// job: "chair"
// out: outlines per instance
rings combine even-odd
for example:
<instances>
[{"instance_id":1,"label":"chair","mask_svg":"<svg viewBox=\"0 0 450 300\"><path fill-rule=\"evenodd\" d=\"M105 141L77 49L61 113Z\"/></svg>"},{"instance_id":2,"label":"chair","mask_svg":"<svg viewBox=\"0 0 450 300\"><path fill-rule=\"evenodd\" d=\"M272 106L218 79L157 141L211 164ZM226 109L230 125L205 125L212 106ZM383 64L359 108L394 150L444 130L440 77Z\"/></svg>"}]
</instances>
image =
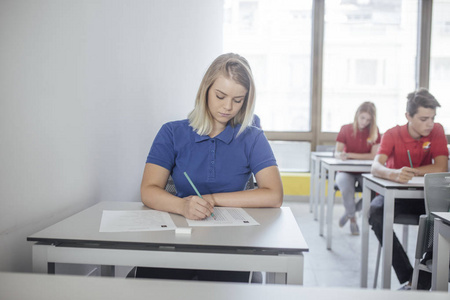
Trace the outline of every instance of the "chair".
<instances>
[{"instance_id":1,"label":"chair","mask_svg":"<svg viewBox=\"0 0 450 300\"><path fill-rule=\"evenodd\" d=\"M412 289L417 289L419 273L420 270L428 272L432 272L432 260L428 260L425 265L420 263L425 253L432 251L433 247L434 227L434 217L430 212L446 212L450 211L450 173L442 173L426 174L424 178L424 189L426 214L419 217L420 218L417 242L416 246L414 268L412 282Z\"/></svg>"},{"instance_id":2,"label":"chair","mask_svg":"<svg viewBox=\"0 0 450 300\"><path fill-rule=\"evenodd\" d=\"M172 177L170 175L169 177L165 187L165 190L170 193L170 194L175 195L177 191L176 192L176 188Z\"/></svg>"},{"instance_id":3,"label":"chair","mask_svg":"<svg viewBox=\"0 0 450 300\"><path fill-rule=\"evenodd\" d=\"M245 190L249 190L257 188L257 184L255 179L253 173L251 173L250 177L246 184L245 189Z\"/></svg>"}]
</instances>

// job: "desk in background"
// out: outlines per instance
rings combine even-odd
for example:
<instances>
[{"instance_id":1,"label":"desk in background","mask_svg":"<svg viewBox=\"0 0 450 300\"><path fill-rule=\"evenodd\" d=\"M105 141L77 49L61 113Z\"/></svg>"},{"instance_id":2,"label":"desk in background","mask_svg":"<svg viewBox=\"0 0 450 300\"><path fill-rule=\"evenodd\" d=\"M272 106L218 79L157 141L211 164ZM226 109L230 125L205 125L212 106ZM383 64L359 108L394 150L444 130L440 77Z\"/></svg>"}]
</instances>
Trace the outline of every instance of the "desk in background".
<instances>
[{"instance_id":1,"label":"desk in background","mask_svg":"<svg viewBox=\"0 0 450 300\"><path fill-rule=\"evenodd\" d=\"M435 216L434 225L433 257L432 274L432 290L444 291L448 291L448 287L450 251L450 212L430 212Z\"/></svg>"},{"instance_id":2,"label":"desk in background","mask_svg":"<svg viewBox=\"0 0 450 300\"><path fill-rule=\"evenodd\" d=\"M33 256L33 272L54 273L55 263L68 263L102 265L102 269L109 270L113 274L115 265L129 266L244 271L259 271L268 272L267 277L270 282L293 284L303 284L303 253L308 251L308 247L292 213L290 208L258 208L244 209L261 225L241 227L194 227L190 235L178 234L173 231L131 232L109 233L99 232L103 210L142 210L149 209L140 202L102 202L28 237L27 240L35 242L32 248ZM177 227L187 227L186 219L180 215L170 214Z\"/></svg>"},{"instance_id":3,"label":"desk in background","mask_svg":"<svg viewBox=\"0 0 450 300\"><path fill-rule=\"evenodd\" d=\"M324 213L325 207L324 209L326 182L326 175L328 171L328 175L327 216L326 218L327 228L327 233L326 237L327 241L327 249L331 249L332 239L333 217L334 195L335 177L337 172L341 171L346 172L352 172L365 173L370 172L373 160L342 160L334 158L321 158L321 184L320 191L321 189L320 200L321 200L320 207L320 235L323 235L323 231L325 220Z\"/></svg>"},{"instance_id":4,"label":"desk in background","mask_svg":"<svg viewBox=\"0 0 450 300\"><path fill-rule=\"evenodd\" d=\"M318 211L320 195L319 182L320 184L320 172L321 158L333 157L333 152L311 152L310 163L310 197L309 201L310 205L310 212L313 212L314 216L314 220L318 220Z\"/></svg>"},{"instance_id":5,"label":"desk in background","mask_svg":"<svg viewBox=\"0 0 450 300\"><path fill-rule=\"evenodd\" d=\"M362 241L361 264L361 287L367 287L368 258L369 240L369 229L368 216L370 203L375 193L377 193L384 196L384 211L383 234L381 262L381 287L389 290L391 282L391 275L393 236L394 208L395 199L403 199L407 202L407 199L424 199L424 177L414 177L408 184L403 184L375 177L370 174L363 174L363 195L362 218Z\"/></svg>"}]
</instances>

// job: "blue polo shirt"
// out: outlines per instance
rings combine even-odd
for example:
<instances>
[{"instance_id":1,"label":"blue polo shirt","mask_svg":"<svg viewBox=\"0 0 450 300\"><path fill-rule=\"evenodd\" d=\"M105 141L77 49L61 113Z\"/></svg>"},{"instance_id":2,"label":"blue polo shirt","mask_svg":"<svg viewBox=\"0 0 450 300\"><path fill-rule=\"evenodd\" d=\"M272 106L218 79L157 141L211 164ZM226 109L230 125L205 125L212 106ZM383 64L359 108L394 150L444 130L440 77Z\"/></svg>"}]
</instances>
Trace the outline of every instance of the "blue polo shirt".
<instances>
[{"instance_id":1,"label":"blue polo shirt","mask_svg":"<svg viewBox=\"0 0 450 300\"><path fill-rule=\"evenodd\" d=\"M244 132L237 136L240 126L233 127L229 125L217 136L213 138L198 135L189 124L188 119L164 124L156 136L151 148L146 162L158 165L170 171L176 187L178 197L184 197L196 194L183 173L187 172L201 194L205 194L240 191L244 189L251 173L255 174L267 167L277 165L271 148L262 130L250 125Z\"/></svg>"}]
</instances>

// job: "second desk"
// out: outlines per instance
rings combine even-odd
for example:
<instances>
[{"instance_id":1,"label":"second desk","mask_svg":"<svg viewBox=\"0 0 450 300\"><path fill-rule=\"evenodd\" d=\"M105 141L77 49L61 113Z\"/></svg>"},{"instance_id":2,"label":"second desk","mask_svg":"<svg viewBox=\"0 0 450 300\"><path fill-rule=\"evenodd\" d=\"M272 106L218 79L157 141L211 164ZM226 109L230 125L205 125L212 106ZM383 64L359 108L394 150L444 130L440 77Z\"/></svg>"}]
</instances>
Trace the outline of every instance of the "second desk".
<instances>
[{"instance_id":1,"label":"second desk","mask_svg":"<svg viewBox=\"0 0 450 300\"><path fill-rule=\"evenodd\" d=\"M393 243L394 204L396 199L406 201L409 199L424 199L424 177L414 177L409 183L405 184L395 182L375 177L370 174L363 174L363 196L362 219L362 233L361 272L361 287L367 287L368 258L369 240L369 225L368 220L370 203L375 193L377 193L384 196L384 207L383 234L381 262L381 282L382 288L390 289L391 279L392 251Z\"/></svg>"},{"instance_id":2,"label":"second desk","mask_svg":"<svg viewBox=\"0 0 450 300\"><path fill-rule=\"evenodd\" d=\"M342 160L334 158L321 158L321 188L320 201L321 199L320 208L320 235L323 235L323 230L325 221L324 212L324 208L327 173L328 171L328 184L327 207L327 217L326 215L327 231L326 237L327 243L327 249L331 249L332 241L332 227L334 199L335 174L340 171L347 172L367 173L371 171L372 160Z\"/></svg>"}]
</instances>

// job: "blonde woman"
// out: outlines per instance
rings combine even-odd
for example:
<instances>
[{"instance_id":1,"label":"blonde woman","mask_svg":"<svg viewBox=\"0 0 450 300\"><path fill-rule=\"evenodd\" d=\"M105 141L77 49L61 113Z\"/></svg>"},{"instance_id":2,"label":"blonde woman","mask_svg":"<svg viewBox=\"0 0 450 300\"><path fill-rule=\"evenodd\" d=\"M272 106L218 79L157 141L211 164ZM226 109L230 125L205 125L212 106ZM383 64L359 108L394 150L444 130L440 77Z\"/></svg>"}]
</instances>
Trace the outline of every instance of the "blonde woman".
<instances>
[{"instance_id":1,"label":"blonde woman","mask_svg":"<svg viewBox=\"0 0 450 300\"><path fill-rule=\"evenodd\" d=\"M255 87L251 70L246 59L236 54L230 53L217 57L205 73L197 94L194 108L187 119L164 124L158 133L148 155L141 185L141 196L143 204L154 209L179 214L189 219L203 219L213 214L215 206L246 207L281 207L283 199L283 191L280 174L272 151L263 131L252 125L255 102ZM201 279L212 280L231 277L204 271L191 273L187 270L173 273L169 270L166 278L190 279L194 273ZM164 189L170 174L173 179L177 192L174 196ZM258 189L244 190L252 172L256 178ZM202 197L198 196L186 178L184 172L192 179ZM248 280L248 272L239 272L246 273L242 281ZM161 278L161 270L157 270L157 277ZM156 278L152 275L143 277ZM232 281L240 276L233 276Z\"/></svg>"},{"instance_id":2,"label":"blonde woman","mask_svg":"<svg viewBox=\"0 0 450 300\"><path fill-rule=\"evenodd\" d=\"M371 102L364 102L358 108L355 114L353 123L342 126L337 138L335 156L336 158L344 160L350 159L371 160L375 157L381 139L376 121L376 106ZM343 203L346 211L339 221L339 226L342 227L350 220L350 230L353 235L359 235L359 229L356 222L355 213L357 209L355 201L355 184L357 180L362 186L362 177L360 173L339 172L336 176L336 183L342 195Z\"/></svg>"}]
</instances>

